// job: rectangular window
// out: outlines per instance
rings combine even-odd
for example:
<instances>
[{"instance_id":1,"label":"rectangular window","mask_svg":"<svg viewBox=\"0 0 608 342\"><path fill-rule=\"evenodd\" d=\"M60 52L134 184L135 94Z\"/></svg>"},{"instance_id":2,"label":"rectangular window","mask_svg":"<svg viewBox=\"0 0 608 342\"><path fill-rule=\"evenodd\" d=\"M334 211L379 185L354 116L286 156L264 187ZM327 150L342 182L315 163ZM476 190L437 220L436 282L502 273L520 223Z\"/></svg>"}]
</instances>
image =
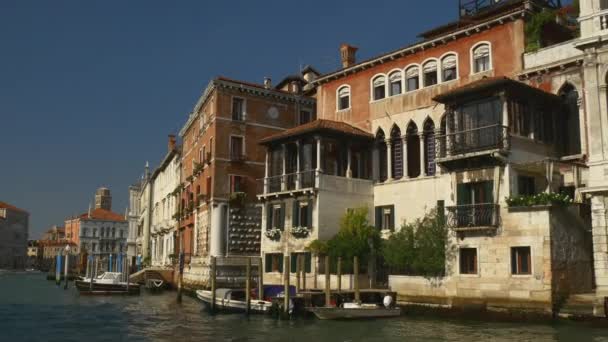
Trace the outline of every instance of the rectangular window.
<instances>
[{"instance_id":1,"label":"rectangular window","mask_svg":"<svg viewBox=\"0 0 608 342\"><path fill-rule=\"evenodd\" d=\"M379 206L375 208L375 226L377 229L394 231L394 223L395 219L394 210L394 205L389 205L387 206Z\"/></svg>"},{"instance_id":2,"label":"rectangular window","mask_svg":"<svg viewBox=\"0 0 608 342\"><path fill-rule=\"evenodd\" d=\"M297 269L297 262L298 256L302 256L301 258L302 262L301 267L303 267L306 274L307 273L311 273L311 253L307 252L308 253L291 253L290 258L290 273L295 273Z\"/></svg>"},{"instance_id":3,"label":"rectangular window","mask_svg":"<svg viewBox=\"0 0 608 342\"><path fill-rule=\"evenodd\" d=\"M283 271L283 254L281 253L269 253L265 254L265 272L277 272L282 273Z\"/></svg>"},{"instance_id":4,"label":"rectangular window","mask_svg":"<svg viewBox=\"0 0 608 342\"><path fill-rule=\"evenodd\" d=\"M477 274L477 250L474 248L461 248L459 251L459 258L460 274Z\"/></svg>"},{"instance_id":5,"label":"rectangular window","mask_svg":"<svg viewBox=\"0 0 608 342\"><path fill-rule=\"evenodd\" d=\"M231 193L240 192L244 192L245 188L245 179L243 176L235 175L231 175L230 178L230 185Z\"/></svg>"},{"instance_id":6,"label":"rectangular window","mask_svg":"<svg viewBox=\"0 0 608 342\"><path fill-rule=\"evenodd\" d=\"M232 120L241 121L245 120L244 119L244 99L240 98L234 97L232 103Z\"/></svg>"},{"instance_id":7,"label":"rectangular window","mask_svg":"<svg viewBox=\"0 0 608 342\"><path fill-rule=\"evenodd\" d=\"M284 226L285 216L284 204L277 204L273 205L268 205L267 230L274 229L278 229L283 230Z\"/></svg>"},{"instance_id":8,"label":"rectangular window","mask_svg":"<svg viewBox=\"0 0 608 342\"><path fill-rule=\"evenodd\" d=\"M241 161L244 157L244 152L243 154L244 149L243 144L243 137L237 136L231 136L230 139L230 150L231 160Z\"/></svg>"},{"instance_id":9,"label":"rectangular window","mask_svg":"<svg viewBox=\"0 0 608 342\"><path fill-rule=\"evenodd\" d=\"M419 87L419 79L417 75L416 77L412 77L407 79L406 81L407 87L407 92L417 90Z\"/></svg>"},{"instance_id":10,"label":"rectangular window","mask_svg":"<svg viewBox=\"0 0 608 342\"><path fill-rule=\"evenodd\" d=\"M306 227L310 228L312 225L312 201L293 201L292 222L292 227Z\"/></svg>"},{"instance_id":11,"label":"rectangular window","mask_svg":"<svg viewBox=\"0 0 608 342\"><path fill-rule=\"evenodd\" d=\"M520 196L524 196L533 195L536 193L535 186L535 181L534 177L526 176L518 176L517 180L518 184L518 193Z\"/></svg>"},{"instance_id":12,"label":"rectangular window","mask_svg":"<svg viewBox=\"0 0 608 342\"><path fill-rule=\"evenodd\" d=\"M531 254L530 247L511 247L511 257L512 275L527 275L531 274Z\"/></svg>"},{"instance_id":13,"label":"rectangular window","mask_svg":"<svg viewBox=\"0 0 608 342\"><path fill-rule=\"evenodd\" d=\"M304 110L300 111L299 121L299 125L302 125L312 121L314 121L313 115L311 111L307 110Z\"/></svg>"}]
</instances>

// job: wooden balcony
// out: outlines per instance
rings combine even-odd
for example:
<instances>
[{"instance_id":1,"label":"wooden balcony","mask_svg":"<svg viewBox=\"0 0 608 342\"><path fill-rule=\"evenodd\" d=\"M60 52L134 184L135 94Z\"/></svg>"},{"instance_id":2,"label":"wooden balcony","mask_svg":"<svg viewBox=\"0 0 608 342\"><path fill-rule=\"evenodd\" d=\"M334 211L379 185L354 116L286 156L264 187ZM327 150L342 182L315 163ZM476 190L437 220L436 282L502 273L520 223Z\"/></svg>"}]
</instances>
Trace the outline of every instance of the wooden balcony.
<instances>
[{"instance_id":1,"label":"wooden balcony","mask_svg":"<svg viewBox=\"0 0 608 342\"><path fill-rule=\"evenodd\" d=\"M496 124L440 135L436 137L436 162L448 169L453 169L461 167L470 167L472 163L484 165L493 164L497 161L497 155L506 154L510 147L510 136L508 132L508 127Z\"/></svg>"}]
</instances>

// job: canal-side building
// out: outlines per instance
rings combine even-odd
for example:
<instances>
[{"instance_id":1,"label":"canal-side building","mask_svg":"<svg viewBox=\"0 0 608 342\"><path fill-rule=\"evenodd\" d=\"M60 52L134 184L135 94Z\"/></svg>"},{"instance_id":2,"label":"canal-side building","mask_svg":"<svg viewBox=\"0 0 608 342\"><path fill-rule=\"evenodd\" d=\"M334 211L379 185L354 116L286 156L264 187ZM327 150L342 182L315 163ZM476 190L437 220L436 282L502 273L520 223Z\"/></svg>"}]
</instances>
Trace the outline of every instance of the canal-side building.
<instances>
[{"instance_id":1,"label":"canal-side building","mask_svg":"<svg viewBox=\"0 0 608 342\"><path fill-rule=\"evenodd\" d=\"M76 246L75 248L76 252L82 255L94 255L99 257L103 260L109 259L110 255L123 254L127 252L127 246L128 224L125 216L111 211L111 198L109 189L105 188L100 188L97 192L94 208L89 207L88 211L77 216L69 218L65 220L65 238Z\"/></svg>"},{"instance_id":2,"label":"canal-side building","mask_svg":"<svg viewBox=\"0 0 608 342\"><path fill-rule=\"evenodd\" d=\"M150 248L151 266L169 266L176 260L174 247L177 240L176 227L177 229L176 211L178 199L175 195L175 190L180 183L181 172L180 165L180 148L176 143L176 139L175 135L169 135L168 144L168 152L157 169L153 172L149 182L151 186L151 199Z\"/></svg>"},{"instance_id":3,"label":"canal-side building","mask_svg":"<svg viewBox=\"0 0 608 342\"><path fill-rule=\"evenodd\" d=\"M190 287L208 285L208 275L210 256L218 257L219 278L224 280L235 279L244 272L244 261L238 262L223 257L260 256L261 210L256 205L256 179L263 178L265 154L263 148L257 144L260 139L315 119L315 100L308 96L310 89L308 83L319 74L312 68L307 66L300 74L287 77L274 87L268 77L262 85L220 77L211 80L178 135L183 142L181 160L181 183L178 189L180 204L177 214L179 218L179 250L184 253L186 265L183 282Z\"/></svg>"},{"instance_id":4,"label":"canal-side building","mask_svg":"<svg viewBox=\"0 0 608 342\"><path fill-rule=\"evenodd\" d=\"M27 255L26 257L29 229L29 213L26 211L8 203L0 201L0 269L22 269L26 266L27 260Z\"/></svg>"},{"instance_id":5,"label":"canal-side building","mask_svg":"<svg viewBox=\"0 0 608 342\"><path fill-rule=\"evenodd\" d=\"M339 218L350 208L365 207L369 209L370 219L385 238L398 230L404 221L410 222L435 209L445 214L454 252L447 255L445 276L434 280L410 274L394 274L385 279L402 301L451 305L476 302L491 307L509 308L520 305L550 313L561 300L572 294L590 291L593 285L589 216L584 203L563 207L553 206L515 207L507 198L545 193L576 192L584 183L585 166L581 162L581 155L586 146L580 130L583 114L570 105L570 88L564 88L562 93L518 80L524 68L522 56L527 48L526 25L536 14L557 9L553 1L489 1L475 8L462 3L457 21L423 33L420 42L362 62L356 62L356 48L345 44L340 49L342 68L316 79L318 121L267 137L261 141L267 148L266 174L263 193L259 195L264 207L262 246L265 264L265 279L280 283L282 270L280 262L282 256L306 253L307 239L325 239L335 235ZM571 38L566 30L548 38L554 44ZM314 274L317 262L313 261L306 272Z\"/></svg>"},{"instance_id":6,"label":"canal-side building","mask_svg":"<svg viewBox=\"0 0 608 342\"><path fill-rule=\"evenodd\" d=\"M138 254L137 247L138 228L139 218L139 196L141 187L139 182L138 182L128 186L129 204L126 217L128 224L127 247L127 255L130 265L132 266L136 265L136 259Z\"/></svg>"}]
</instances>

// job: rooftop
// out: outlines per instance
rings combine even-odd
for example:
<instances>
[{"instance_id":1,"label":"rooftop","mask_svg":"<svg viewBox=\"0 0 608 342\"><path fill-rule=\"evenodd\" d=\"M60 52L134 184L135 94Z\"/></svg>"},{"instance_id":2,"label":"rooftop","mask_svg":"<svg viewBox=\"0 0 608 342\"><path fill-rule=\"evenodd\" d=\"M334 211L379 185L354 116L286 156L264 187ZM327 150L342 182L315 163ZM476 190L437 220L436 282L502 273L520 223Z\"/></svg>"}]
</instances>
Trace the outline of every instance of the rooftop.
<instances>
[{"instance_id":1,"label":"rooftop","mask_svg":"<svg viewBox=\"0 0 608 342\"><path fill-rule=\"evenodd\" d=\"M1 201L0 202L0 208L5 209L7 209L23 213L29 214L26 210L22 209L8 203Z\"/></svg>"},{"instance_id":2,"label":"rooftop","mask_svg":"<svg viewBox=\"0 0 608 342\"><path fill-rule=\"evenodd\" d=\"M264 138L260 140L259 144L268 144L275 143L292 138L305 135L312 133L326 133L344 136L350 138L369 139L373 139L373 135L363 130L344 122L333 121L331 120L320 119L304 124Z\"/></svg>"},{"instance_id":3,"label":"rooftop","mask_svg":"<svg viewBox=\"0 0 608 342\"><path fill-rule=\"evenodd\" d=\"M96 220L117 221L125 221L125 219L123 215L112 212L104 209L99 208L91 211L91 216L90 218L88 212L84 213L80 215L79 216L80 219L92 219Z\"/></svg>"}]
</instances>

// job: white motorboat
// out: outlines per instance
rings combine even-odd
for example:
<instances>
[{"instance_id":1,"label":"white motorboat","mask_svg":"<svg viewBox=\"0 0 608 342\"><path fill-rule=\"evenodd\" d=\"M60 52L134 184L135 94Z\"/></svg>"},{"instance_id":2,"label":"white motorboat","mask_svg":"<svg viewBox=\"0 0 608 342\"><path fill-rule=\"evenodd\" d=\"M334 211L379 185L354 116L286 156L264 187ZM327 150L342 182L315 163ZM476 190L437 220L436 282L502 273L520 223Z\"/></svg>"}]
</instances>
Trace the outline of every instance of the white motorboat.
<instances>
[{"instance_id":1,"label":"white motorboat","mask_svg":"<svg viewBox=\"0 0 608 342\"><path fill-rule=\"evenodd\" d=\"M245 312L247 306L245 290L221 288L216 290L215 308L221 311L234 312ZM255 299L251 299L250 304L250 312L255 313L269 313L272 306L273 302ZM202 301L207 305L210 305L212 301L212 292L207 290L198 290L196 293L198 299Z\"/></svg>"},{"instance_id":2,"label":"white motorboat","mask_svg":"<svg viewBox=\"0 0 608 342\"><path fill-rule=\"evenodd\" d=\"M94 278L83 278L75 281L75 285L81 294L105 295L120 294L127 294L132 295L141 293L139 284L133 283L127 283L126 281L122 281L123 274L119 272L105 272Z\"/></svg>"}]
</instances>

